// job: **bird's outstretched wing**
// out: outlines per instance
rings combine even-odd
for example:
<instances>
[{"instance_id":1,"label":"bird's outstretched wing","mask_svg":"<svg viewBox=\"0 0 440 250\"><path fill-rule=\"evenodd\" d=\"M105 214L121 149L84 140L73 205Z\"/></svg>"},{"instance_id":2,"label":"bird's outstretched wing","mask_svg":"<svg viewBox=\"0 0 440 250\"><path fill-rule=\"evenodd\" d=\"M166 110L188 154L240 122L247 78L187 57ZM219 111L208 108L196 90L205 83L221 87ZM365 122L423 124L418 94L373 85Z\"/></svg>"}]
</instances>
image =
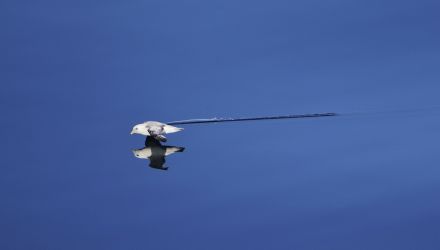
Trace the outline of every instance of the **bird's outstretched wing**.
<instances>
[{"instance_id":1,"label":"bird's outstretched wing","mask_svg":"<svg viewBox=\"0 0 440 250\"><path fill-rule=\"evenodd\" d=\"M151 136L147 136L145 140L145 146L154 147L161 147L162 145L159 140L158 140Z\"/></svg>"},{"instance_id":2,"label":"bird's outstretched wing","mask_svg":"<svg viewBox=\"0 0 440 250\"><path fill-rule=\"evenodd\" d=\"M149 157L150 161L150 162L149 166L156 169L166 170L169 168L165 166L165 155L153 155Z\"/></svg>"}]
</instances>

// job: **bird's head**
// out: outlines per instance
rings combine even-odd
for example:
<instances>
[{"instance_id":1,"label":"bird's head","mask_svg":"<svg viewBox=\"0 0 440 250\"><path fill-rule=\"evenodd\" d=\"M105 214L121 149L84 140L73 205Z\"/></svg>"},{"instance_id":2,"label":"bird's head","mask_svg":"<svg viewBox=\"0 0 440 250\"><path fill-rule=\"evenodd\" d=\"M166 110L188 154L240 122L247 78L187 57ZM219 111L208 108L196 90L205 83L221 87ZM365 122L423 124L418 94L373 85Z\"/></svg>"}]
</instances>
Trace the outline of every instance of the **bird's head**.
<instances>
[{"instance_id":1,"label":"bird's head","mask_svg":"<svg viewBox=\"0 0 440 250\"><path fill-rule=\"evenodd\" d=\"M132 130L130 134L139 134L148 136L149 134L147 129L145 125L143 124L139 124L135 125L132 129Z\"/></svg>"}]
</instances>

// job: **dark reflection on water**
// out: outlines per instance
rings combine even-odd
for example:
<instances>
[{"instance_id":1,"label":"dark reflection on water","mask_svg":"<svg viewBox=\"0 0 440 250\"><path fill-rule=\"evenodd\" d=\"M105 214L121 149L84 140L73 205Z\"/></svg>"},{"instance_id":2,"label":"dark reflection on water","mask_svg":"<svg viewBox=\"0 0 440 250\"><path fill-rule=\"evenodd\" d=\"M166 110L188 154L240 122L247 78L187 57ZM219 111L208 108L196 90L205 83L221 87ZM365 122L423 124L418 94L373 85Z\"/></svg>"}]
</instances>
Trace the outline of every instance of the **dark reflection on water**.
<instances>
[{"instance_id":1,"label":"dark reflection on water","mask_svg":"<svg viewBox=\"0 0 440 250\"><path fill-rule=\"evenodd\" d=\"M162 145L161 142L154 138L147 135L145 142L145 147L139 149L133 150L134 156L141 159L149 159L150 161L149 167L162 170L168 170L168 168L165 164L166 160L166 156L170 155L177 152L183 152L185 148L183 147Z\"/></svg>"}]
</instances>

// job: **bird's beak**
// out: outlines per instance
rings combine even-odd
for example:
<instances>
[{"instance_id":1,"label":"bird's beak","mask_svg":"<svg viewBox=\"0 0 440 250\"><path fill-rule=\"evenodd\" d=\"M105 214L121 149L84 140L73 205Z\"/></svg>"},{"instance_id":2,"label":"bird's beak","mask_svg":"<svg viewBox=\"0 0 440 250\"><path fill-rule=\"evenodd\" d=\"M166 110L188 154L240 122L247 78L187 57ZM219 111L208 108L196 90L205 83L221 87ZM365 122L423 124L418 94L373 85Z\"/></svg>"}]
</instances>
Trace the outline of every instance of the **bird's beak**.
<instances>
[{"instance_id":1,"label":"bird's beak","mask_svg":"<svg viewBox=\"0 0 440 250\"><path fill-rule=\"evenodd\" d=\"M133 135L135 133L132 131L131 130L130 135Z\"/></svg>"}]
</instances>

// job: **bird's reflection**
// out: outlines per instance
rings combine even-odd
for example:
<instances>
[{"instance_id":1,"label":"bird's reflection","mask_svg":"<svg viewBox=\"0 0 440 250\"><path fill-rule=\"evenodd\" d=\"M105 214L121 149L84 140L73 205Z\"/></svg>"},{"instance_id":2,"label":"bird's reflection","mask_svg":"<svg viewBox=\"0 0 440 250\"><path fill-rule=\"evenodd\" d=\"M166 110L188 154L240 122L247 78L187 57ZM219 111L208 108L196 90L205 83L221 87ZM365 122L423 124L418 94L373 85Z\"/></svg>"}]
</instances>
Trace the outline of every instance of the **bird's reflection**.
<instances>
[{"instance_id":1,"label":"bird's reflection","mask_svg":"<svg viewBox=\"0 0 440 250\"><path fill-rule=\"evenodd\" d=\"M149 166L156 169L165 170L169 169L165 165L165 157L171 154L178 152L183 152L185 147L168 146L162 145L161 142L154 138L147 135L145 142L145 147L140 149L134 150L133 151L134 156L141 159L149 159L150 161Z\"/></svg>"}]
</instances>

